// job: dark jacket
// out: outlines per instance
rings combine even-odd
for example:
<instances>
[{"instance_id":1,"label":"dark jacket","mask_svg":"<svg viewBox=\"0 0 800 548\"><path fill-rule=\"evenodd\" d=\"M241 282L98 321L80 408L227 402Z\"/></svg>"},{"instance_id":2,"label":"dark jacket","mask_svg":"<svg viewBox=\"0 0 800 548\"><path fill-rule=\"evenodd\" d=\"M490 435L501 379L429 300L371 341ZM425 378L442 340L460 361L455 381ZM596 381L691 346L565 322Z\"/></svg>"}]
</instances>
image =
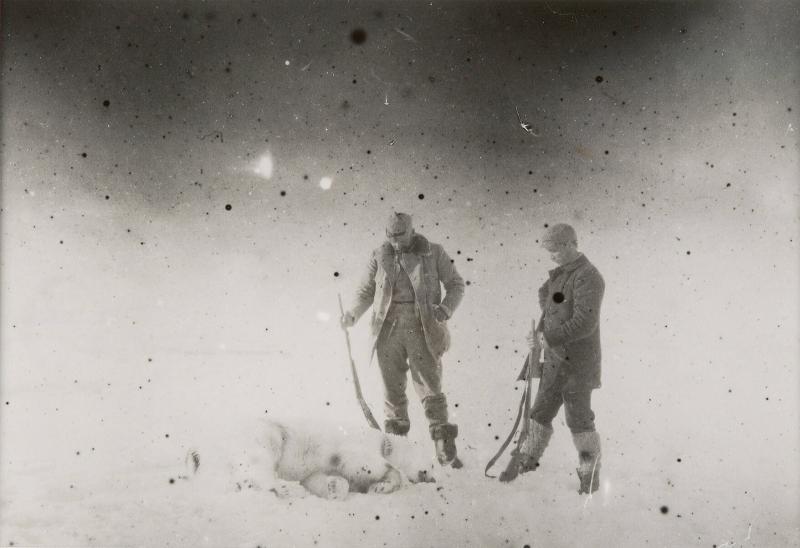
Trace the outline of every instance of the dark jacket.
<instances>
[{"instance_id":1,"label":"dark jacket","mask_svg":"<svg viewBox=\"0 0 800 548\"><path fill-rule=\"evenodd\" d=\"M546 341L544 365L541 382L544 387L560 379L566 382L564 390L568 392L600 388L601 352L599 318L604 289L604 281L599 272L583 254L572 262L550 271L548 279L539 290L539 301L543 318L538 330L542 330Z\"/></svg>"},{"instance_id":2,"label":"dark jacket","mask_svg":"<svg viewBox=\"0 0 800 548\"><path fill-rule=\"evenodd\" d=\"M371 253L366 272L356 292L356 298L351 310L357 320L372 305L371 329L373 340L373 349L384 323L392 298L394 283L400 273L398 259L408 275L415 293L415 298L428 348L435 359L439 359L450 346L450 337L446 322L438 322L433 315L433 305L442 304L449 316L454 313L463 296L465 283L441 245L429 242L424 236L415 233L408 251L396 258L393 248L387 241ZM441 285L446 291L442 297Z\"/></svg>"}]
</instances>

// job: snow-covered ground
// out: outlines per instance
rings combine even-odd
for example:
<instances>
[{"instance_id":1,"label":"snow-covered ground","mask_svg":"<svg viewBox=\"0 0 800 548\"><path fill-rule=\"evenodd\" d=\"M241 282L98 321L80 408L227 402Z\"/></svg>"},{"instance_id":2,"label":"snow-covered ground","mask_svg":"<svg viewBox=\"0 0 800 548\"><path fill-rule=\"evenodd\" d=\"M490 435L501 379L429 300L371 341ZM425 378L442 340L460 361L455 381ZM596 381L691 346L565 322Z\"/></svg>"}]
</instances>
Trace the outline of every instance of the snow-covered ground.
<instances>
[{"instance_id":1,"label":"snow-covered ground","mask_svg":"<svg viewBox=\"0 0 800 548\"><path fill-rule=\"evenodd\" d=\"M454 347L445 357L445 380L453 420L461 426L459 445L465 469L440 471L435 484L416 485L387 496L353 494L343 503L314 498L280 499L264 491L236 491L230 469L235 451L254 446L254 419L292 417L349 429L364 426L350 383L344 339L336 323L335 292L352 290L356 280L332 283L298 300L306 281L285 276L284 292L267 301L266 289L255 289L246 268L219 284L246 287L250 298L206 296L200 305L165 278L136 288L136 267L121 280L113 304L103 276L84 284L94 263L73 263L72 270L86 269L59 298L29 301L49 283L44 273L26 282L31 294L9 292L3 315L16 319L3 328L1 545L30 546L599 546L789 546L798 544L798 434L797 317L789 303L797 298L791 265L766 276L787 288L786 294L742 292L740 285L770 259L740 264L733 276L718 276L721 253L705 255L701 246L695 250L691 285L679 276L659 275L659 260L642 261L619 245L606 255L590 237L584 248L604 272L608 287L603 317L604 385L594 397L598 427L605 443L601 490L590 498L576 494L576 455L561 413L555 424L556 432L539 470L507 485L483 476L483 468L511 427L520 391L513 381L522 358L523 336L535 307L510 305L488 312L503 290L492 286L493 276L462 263L465 276L474 280L453 323ZM353 329L353 343L366 395L377 416L381 414L380 387L375 366L367 367L366 323ZM433 460L432 447L416 397L411 392L412 442ZM188 482L180 479L189 447L206 455L200 476ZM180 279L183 288L203 280L189 262ZM7 271L10 282L26 275L22 266ZM529 270L534 278L544 273L544 263ZM22 260L26 251L12 251L11 256Z\"/></svg>"}]
</instances>

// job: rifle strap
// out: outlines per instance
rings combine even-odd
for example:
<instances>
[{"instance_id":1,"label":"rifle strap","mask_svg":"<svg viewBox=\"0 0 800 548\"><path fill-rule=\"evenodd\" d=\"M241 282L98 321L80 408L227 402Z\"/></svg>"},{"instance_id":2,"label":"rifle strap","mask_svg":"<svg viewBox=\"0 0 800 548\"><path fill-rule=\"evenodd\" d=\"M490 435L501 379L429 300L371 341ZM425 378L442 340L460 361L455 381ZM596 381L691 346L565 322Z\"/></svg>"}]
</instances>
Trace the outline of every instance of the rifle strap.
<instances>
[{"instance_id":1,"label":"rifle strap","mask_svg":"<svg viewBox=\"0 0 800 548\"><path fill-rule=\"evenodd\" d=\"M514 437L518 428L523 414L528 414L529 403L530 401L529 393L531 385L530 380L526 385L521 398L517 415L511 431L496 454L491 459L486 466L484 472L485 476L491 478L496 478L496 476L490 475L487 473L504 452ZM523 431L520 436L521 439L523 433L527 431L527 421L523 426ZM526 422L528 417L526 416Z\"/></svg>"}]
</instances>

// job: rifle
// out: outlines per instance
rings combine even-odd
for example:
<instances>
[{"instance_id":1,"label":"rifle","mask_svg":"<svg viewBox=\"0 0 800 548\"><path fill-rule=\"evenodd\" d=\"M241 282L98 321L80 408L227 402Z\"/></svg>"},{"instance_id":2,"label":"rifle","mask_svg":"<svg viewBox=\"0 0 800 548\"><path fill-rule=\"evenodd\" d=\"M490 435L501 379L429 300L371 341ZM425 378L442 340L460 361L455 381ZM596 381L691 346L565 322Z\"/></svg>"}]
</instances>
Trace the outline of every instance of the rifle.
<instances>
[{"instance_id":1,"label":"rifle","mask_svg":"<svg viewBox=\"0 0 800 548\"><path fill-rule=\"evenodd\" d=\"M351 370L357 399L364 415L367 421L371 427L380 431L381 429L373 415L368 405L363 397L354 361L352 355L351 347L348 330L343 326L343 330L345 334L346 342ZM341 316L344 317L344 311L342 301L341 294L337 294Z\"/></svg>"},{"instance_id":2,"label":"rifle","mask_svg":"<svg viewBox=\"0 0 800 548\"><path fill-rule=\"evenodd\" d=\"M495 456L490 460L485 469L485 477L495 478L487 473L499 458L513 439L523 415L524 419L519 435L517 445L511 452L511 458L505 469L501 474L499 480L503 482L513 481L519 474L521 458L520 445L528 436L530 423L529 418L531 403L532 379L534 375L534 369L538 364L541 349L536 345L528 355L524 366L517 380L526 380L526 385L520 403L515 422L510 433ZM536 321L532 319L532 332L535 337L536 329Z\"/></svg>"}]
</instances>

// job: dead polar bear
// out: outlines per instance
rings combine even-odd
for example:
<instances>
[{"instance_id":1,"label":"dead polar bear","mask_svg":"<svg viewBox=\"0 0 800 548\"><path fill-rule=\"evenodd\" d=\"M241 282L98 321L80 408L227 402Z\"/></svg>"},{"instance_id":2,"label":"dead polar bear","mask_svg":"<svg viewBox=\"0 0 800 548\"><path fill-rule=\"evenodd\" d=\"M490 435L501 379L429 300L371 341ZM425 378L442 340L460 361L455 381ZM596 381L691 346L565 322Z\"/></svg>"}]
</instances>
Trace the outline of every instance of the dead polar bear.
<instances>
[{"instance_id":1,"label":"dead polar bear","mask_svg":"<svg viewBox=\"0 0 800 548\"><path fill-rule=\"evenodd\" d=\"M307 491L326 499L343 500L349 492L370 493L391 493L401 488L404 483L433 482L432 461L421 457L408 439L364 427L348 429L341 426L303 421L281 421L260 419L256 427L258 433L253 447L243 448L239 456L230 465L238 490L244 487L274 491L280 497L300 494L292 482L299 482ZM192 449L187 456L187 464L192 472L197 473L201 467L201 455Z\"/></svg>"}]
</instances>

